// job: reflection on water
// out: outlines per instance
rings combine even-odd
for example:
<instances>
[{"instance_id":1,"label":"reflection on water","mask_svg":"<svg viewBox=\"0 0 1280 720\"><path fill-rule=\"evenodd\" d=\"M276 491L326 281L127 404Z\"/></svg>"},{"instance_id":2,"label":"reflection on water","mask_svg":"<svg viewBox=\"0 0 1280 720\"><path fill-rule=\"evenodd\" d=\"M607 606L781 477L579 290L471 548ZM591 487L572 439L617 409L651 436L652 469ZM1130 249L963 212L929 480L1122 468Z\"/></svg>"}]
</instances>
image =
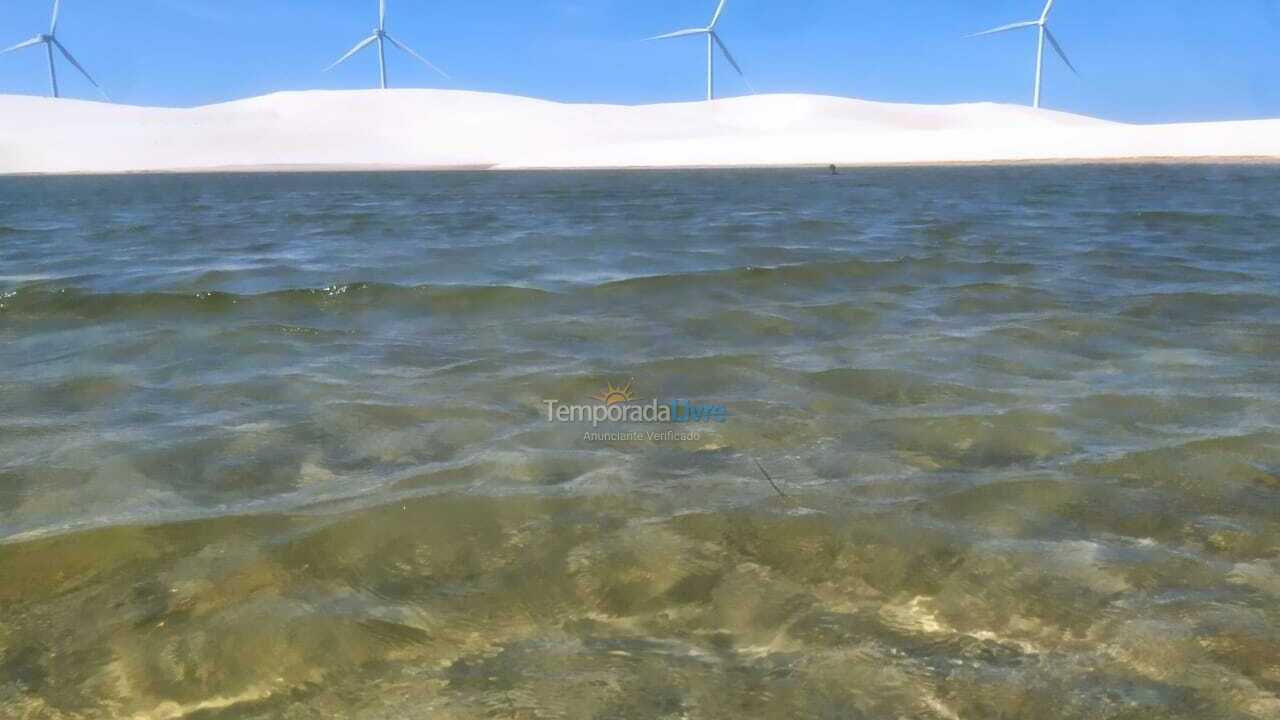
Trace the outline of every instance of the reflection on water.
<instances>
[{"instance_id":1,"label":"reflection on water","mask_svg":"<svg viewBox=\"0 0 1280 720\"><path fill-rule=\"evenodd\" d=\"M0 179L0 718L60 718L1259 718L1280 718L1280 211L1280 170L1203 167L870 170L833 177L800 172L510 174ZM638 401L681 399L727 406L728 422L699 425L696 441L587 441L584 425L546 422L544 399L577 404L631 380Z\"/></svg>"}]
</instances>

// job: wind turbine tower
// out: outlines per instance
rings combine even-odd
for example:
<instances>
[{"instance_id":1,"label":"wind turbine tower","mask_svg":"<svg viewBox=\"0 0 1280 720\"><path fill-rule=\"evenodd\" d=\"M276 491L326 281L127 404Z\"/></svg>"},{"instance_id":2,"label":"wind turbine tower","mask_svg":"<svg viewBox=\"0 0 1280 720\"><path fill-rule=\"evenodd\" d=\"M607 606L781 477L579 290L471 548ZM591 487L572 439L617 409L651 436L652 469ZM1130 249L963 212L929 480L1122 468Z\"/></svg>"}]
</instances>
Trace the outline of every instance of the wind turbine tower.
<instances>
[{"instance_id":1,"label":"wind turbine tower","mask_svg":"<svg viewBox=\"0 0 1280 720\"><path fill-rule=\"evenodd\" d=\"M725 57L738 73L746 80L745 74L717 32L717 26L723 14L727 0L720 1L710 22L706 27L681 30L649 38L649 40L660 40L691 36L705 35L707 45L707 101L715 99L715 57L717 45Z\"/></svg>"},{"instance_id":2,"label":"wind turbine tower","mask_svg":"<svg viewBox=\"0 0 1280 720\"><path fill-rule=\"evenodd\" d=\"M386 31L387 7L387 0L379 0L379 23L371 35L358 43L348 52L327 68L326 72L333 69L372 44L376 43L379 57L380 86L383 90L388 88L388 78L386 62L386 43L389 43L425 65L447 79L449 78L448 74L407 46Z\"/></svg>"},{"instance_id":3,"label":"wind turbine tower","mask_svg":"<svg viewBox=\"0 0 1280 720\"><path fill-rule=\"evenodd\" d=\"M1013 23L969 36L974 37L990 35L1028 28L1037 28L1039 37L1036 62L1035 85L1033 101L1033 107L1040 108L1041 104L1043 77L1044 55L1046 40L1074 74L1078 72L1049 28L1048 23L1050 14L1055 4L1055 0L1048 0L1040 17L1036 20Z\"/></svg>"},{"instance_id":4,"label":"wind turbine tower","mask_svg":"<svg viewBox=\"0 0 1280 720\"><path fill-rule=\"evenodd\" d=\"M54 0L50 25L48 32L39 34L30 39L8 48L0 51L0 55L6 54L30 47L44 45L47 57L51 94L54 98L60 97L60 93L54 54L55 49L62 54L69 63L73 66L101 93L104 99L110 99L104 91L81 64L77 61L65 46L58 40L57 35L60 13L61 0Z\"/></svg>"}]
</instances>

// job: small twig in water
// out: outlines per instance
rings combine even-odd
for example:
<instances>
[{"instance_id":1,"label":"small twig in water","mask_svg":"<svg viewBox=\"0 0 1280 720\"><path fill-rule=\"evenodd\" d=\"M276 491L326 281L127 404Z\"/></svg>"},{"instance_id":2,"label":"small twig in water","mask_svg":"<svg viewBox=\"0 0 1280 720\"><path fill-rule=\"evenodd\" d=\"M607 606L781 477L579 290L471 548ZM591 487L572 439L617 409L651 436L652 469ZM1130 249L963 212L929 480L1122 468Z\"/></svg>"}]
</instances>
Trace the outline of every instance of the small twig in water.
<instances>
[{"instance_id":1,"label":"small twig in water","mask_svg":"<svg viewBox=\"0 0 1280 720\"><path fill-rule=\"evenodd\" d=\"M762 474L779 496L785 499L789 496L781 489L759 461L753 458L753 461Z\"/></svg>"}]
</instances>

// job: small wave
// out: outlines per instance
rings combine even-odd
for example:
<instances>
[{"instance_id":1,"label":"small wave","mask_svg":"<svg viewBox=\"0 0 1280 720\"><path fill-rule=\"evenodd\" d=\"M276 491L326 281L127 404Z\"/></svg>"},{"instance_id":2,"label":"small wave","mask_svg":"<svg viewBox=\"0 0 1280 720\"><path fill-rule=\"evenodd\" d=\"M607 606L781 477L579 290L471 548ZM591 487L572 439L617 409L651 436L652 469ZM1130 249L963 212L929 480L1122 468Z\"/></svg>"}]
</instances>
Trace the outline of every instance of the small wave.
<instances>
[{"instance_id":1,"label":"small wave","mask_svg":"<svg viewBox=\"0 0 1280 720\"><path fill-rule=\"evenodd\" d=\"M94 375L76 377L34 388L47 406L67 411L77 411L103 407L116 402L136 388L133 384L119 377Z\"/></svg>"},{"instance_id":2,"label":"small wave","mask_svg":"<svg viewBox=\"0 0 1280 720\"><path fill-rule=\"evenodd\" d=\"M976 224L972 222L962 221L942 222L931 224L923 228L923 233L928 240L945 242L962 239L972 236L976 228Z\"/></svg>"},{"instance_id":3,"label":"small wave","mask_svg":"<svg viewBox=\"0 0 1280 720\"><path fill-rule=\"evenodd\" d=\"M807 218L788 224L788 230L795 233L810 233L821 234L825 237L830 233L850 230L850 226L844 221L813 218Z\"/></svg>"},{"instance_id":4,"label":"small wave","mask_svg":"<svg viewBox=\"0 0 1280 720\"><path fill-rule=\"evenodd\" d=\"M240 294L216 291L198 292L97 292L77 287L17 289L0 300L0 314L23 319L60 318L103 320L161 316L215 315L263 309L284 310L362 311L383 308L399 308L425 313L461 314L518 311L540 305L558 294L534 288L511 286L400 285L374 282L357 282L326 287L285 289L258 294ZM909 258L887 261L848 260L837 262L822 261L771 267L743 267L726 270L649 276L612 281L575 291L579 299L665 302L690 296L717 297L728 302L751 297L786 296L814 300L814 293L843 291L868 287L914 287L919 285L993 282L1035 271L1034 265L1019 263L957 261L939 257Z\"/></svg>"},{"instance_id":5,"label":"small wave","mask_svg":"<svg viewBox=\"0 0 1280 720\"><path fill-rule=\"evenodd\" d=\"M1216 228L1225 223L1232 220L1234 216L1217 213L1209 213L1189 211L1163 211L1140 211L1133 214L1134 218L1149 225L1164 227L1192 227L1200 229L1207 229Z\"/></svg>"},{"instance_id":6,"label":"small wave","mask_svg":"<svg viewBox=\"0 0 1280 720\"><path fill-rule=\"evenodd\" d=\"M372 283L355 283L324 288L284 290L254 295L243 295L220 292L176 293L155 292L133 293L98 293L77 289L19 289L0 299L0 316L30 320L65 318L99 321L164 316L223 315L239 311L248 312L260 309L334 311L358 311L385 308L405 308L427 313L438 312L456 314L525 308L551 297L551 293L533 289L502 286L483 287L465 286L420 286L410 287Z\"/></svg>"},{"instance_id":7,"label":"small wave","mask_svg":"<svg viewBox=\"0 0 1280 720\"><path fill-rule=\"evenodd\" d=\"M0 283L24 284L42 282L57 279L56 276L47 274L29 274L25 275L0 275Z\"/></svg>"},{"instance_id":8,"label":"small wave","mask_svg":"<svg viewBox=\"0 0 1280 720\"><path fill-rule=\"evenodd\" d=\"M937 468L991 468L1038 462L1064 455L1071 451L1071 445L1058 434L1060 421L1053 416L1027 411L1012 411L997 415L956 415L890 419L876 422L873 426L899 449L922 454Z\"/></svg>"},{"instance_id":9,"label":"small wave","mask_svg":"<svg viewBox=\"0 0 1280 720\"><path fill-rule=\"evenodd\" d=\"M1245 412L1249 406L1249 399L1242 397L1176 395L1164 396L1111 393L1101 393L1078 398L1070 403L1071 414L1081 418L1132 428L1159 427L1188 427L1193 429L1202 424L1222 426L1233 415Z\"/></svg>"},{"instance_id":10,"label":"small wave","mask_svg":"<svg viewBox=\"0 0 1280 720\"><path fill-rule=\"evenodd\" d=\"M662 297L677 293L736 293L747 295L758 293L785 293L802 295L812 291L848 289L866 285L937 284L990 280L1033 273L1037 267L1028 263L962 261L940 257L907 257L888 261L872 261L853 259L841 261L822 261L772 267L743 267L726 270L641 277L604 284L591 289L594 294L610 297Z\"/></svg>"},{"instance_id":11,"label":"small wave","mask_svg":"<svg viewBox=\"0 0 1280 720\"><path fill-rule=\"evenodd\" d=\"M19 227L8 225L0 225L0 237L40 233L50 233L65 229L65 226L52 224L47 225Z\"/></svg>"},{"instance_id":12,"label":"small wave","mask_svg":"<svg viewBox=\"0 0 1280 720\"><path fill-rule=\"evenodd\" d=\"M1153 294L1131 298L1129 307L1122 314L1136 318L1156 318L1186 320L1208 320L1239 316L1252 316L1261 311L1280 309L1280 297L1255 293L1223 293L1183 292L1181 293Z\"/></svg>"},{"instance_id":13,"label":"small wave","mask_svg":"<svg viewBox=\"0 0 1280 720\"><path fill-rule=\"evenodd\" d=\"M811 385L820 390L837 395L854 398L876 405L898 407L961 402L970 403L995 401L1002 398L1002 394L955 384L935 381L925 376L899 371L843 368L810 374L807 379Z\"/></svg>"},{"instance_id":14,"label":"small wave","mask_svg":"<svg viewBox=\"0 0 1280 720\"><path fill-rule=\"evenodd\" d=\"M1031 287L992 282L982 282L947 289L944 293L946 300L941 310L944 314L955 315L967 314L976 315L1025 313L1061 309L1065 303L1051 292Z\"/></svg>"},{"instance_id":15,"label":"small wave","mask_svg":"<svg viewBox=\"0 0 1280 720\"><path fill-rule=\"evenodd\" d=\"M768 342L797 335L805 331L803 326L787 318L775 314L742 310L730 310L714 313L706 317L697 317L686 322L685 326L692 336L701 338L730 339L740 342Z\"/></svg>"},{"instance_id":16,"label":"small wave","mask_svg":"<svg viewBox=\"0 0 1280 720\"><path fill-rule=\"evenodd\" d=\"M134 236L146 236L157 230L157 226L149 222L133 222L117 225L107 225L96 229L88 233L87 238L91 240L101 240Z\"/></svg>"}]
</instances>

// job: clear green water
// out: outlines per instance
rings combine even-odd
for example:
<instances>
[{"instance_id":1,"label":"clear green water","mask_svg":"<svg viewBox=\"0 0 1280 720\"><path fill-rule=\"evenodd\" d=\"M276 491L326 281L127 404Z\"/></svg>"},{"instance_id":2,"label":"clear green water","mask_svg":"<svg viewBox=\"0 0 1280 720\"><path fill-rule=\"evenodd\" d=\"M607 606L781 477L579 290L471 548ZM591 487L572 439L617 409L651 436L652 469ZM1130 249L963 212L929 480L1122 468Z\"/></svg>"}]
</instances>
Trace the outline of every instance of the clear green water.
<instances>
[{"instance_id":1,"label":"clear green water","mask_svg":"<svg viewBox=\"0 0 1280 720\"><path fill-rule=\"evenodd\" d=\"M867 170L832 177L808 172L583 173L0 179L0 718L1034 718L1280 718L1280 168L1195 166ZM680 399L725 407L728 421L696 426L697 440L587 440L585 425L548 423L543 400L594 405L593 394L632 382L637 401ZM666 430L667 426L602 426L601 431Z\"/></svg>"}]
</instances>

